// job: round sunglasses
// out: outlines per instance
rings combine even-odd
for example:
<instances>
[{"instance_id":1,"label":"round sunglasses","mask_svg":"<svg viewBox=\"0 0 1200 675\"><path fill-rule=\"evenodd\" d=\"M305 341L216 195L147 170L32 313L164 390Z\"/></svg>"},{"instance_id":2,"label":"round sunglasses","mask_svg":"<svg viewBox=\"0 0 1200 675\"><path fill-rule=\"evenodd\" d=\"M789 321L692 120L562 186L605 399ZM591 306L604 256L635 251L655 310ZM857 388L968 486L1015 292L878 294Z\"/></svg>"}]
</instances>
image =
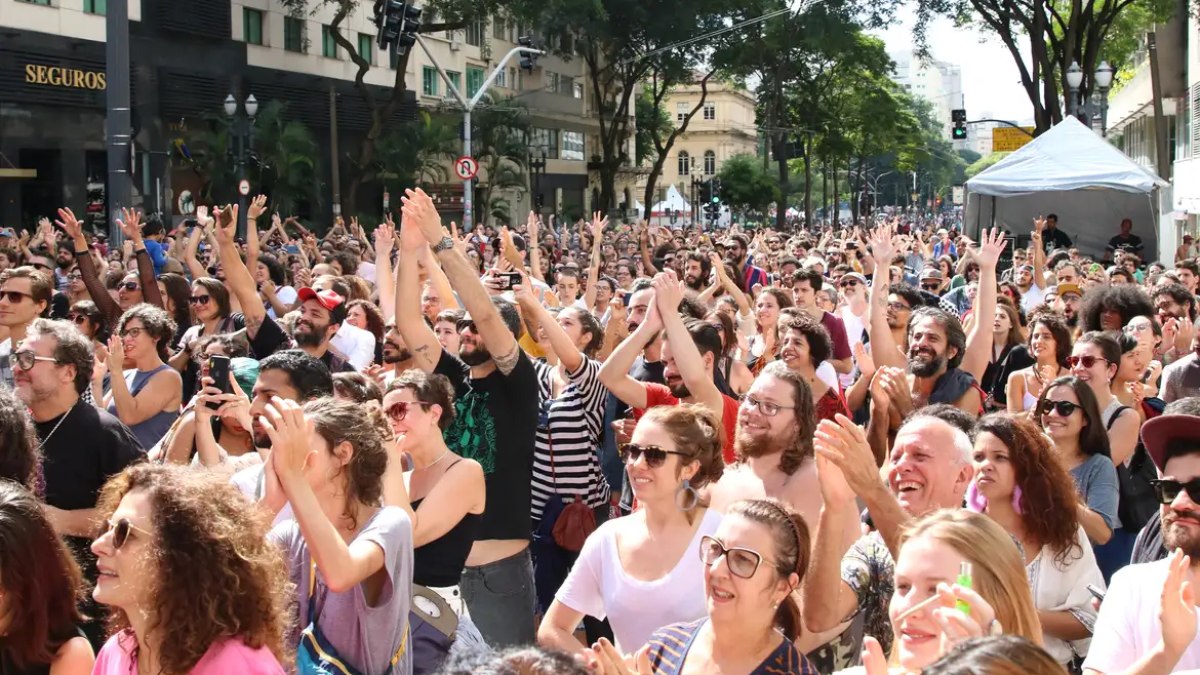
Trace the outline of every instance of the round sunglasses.
<instances>
[{"instance_id":1,"label":"round sunglasses","mask_svg":"<svg viewBox=\"0 0 1200 675\"><path fill-rule=\"evenodd\" d=\"M152 539L153 535L147 531L132 525L128 519L122 518L115 521L109 520L107 523L107 529L101 535L112 532L112 545L115 550L120 550L128 540L131 532L136 532L147 537L148 539Z\"/></svg>"}]
</instances>

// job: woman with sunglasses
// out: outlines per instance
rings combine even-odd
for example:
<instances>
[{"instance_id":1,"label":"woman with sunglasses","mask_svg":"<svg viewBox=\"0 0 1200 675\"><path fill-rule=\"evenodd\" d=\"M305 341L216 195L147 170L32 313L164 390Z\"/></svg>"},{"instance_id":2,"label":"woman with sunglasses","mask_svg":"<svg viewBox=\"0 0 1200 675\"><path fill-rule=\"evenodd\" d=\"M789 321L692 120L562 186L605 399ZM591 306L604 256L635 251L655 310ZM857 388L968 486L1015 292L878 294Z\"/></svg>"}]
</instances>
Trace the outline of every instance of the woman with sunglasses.
<instances>
[{"instance_id":1,"label":"woman with sunglasses","mask_svg":"<svg viewBox=\"0 0 1200 675\"><path fill-rule=\"evenodd\" d=\"M1060 314L1047 310L1036 312L1030 319L1027 346L1028 354L1034 359L1034 363L1013 373L1007 378L1006 401L1008 412L1014 414L1026 413L1031 414L1046 384L1068 373L1066 362L1071 352L1072 345L1070 329Z\"/></svg>"},{"instance_id":2,"label":"woman with sunglasses","mask_svg":"<svg viewBox=\"0 0 1200 675\"><path fill-rule=\"evenodd\" d=\"M1104 582L1091 547L1077 517L1080 505L1071 475L1056 455L1050 442L1033 422L1006 414L992 414L977 422L973 456L975 476L967 492L968 509L985 513L1008 532L1020 544L1043 632L1044 646L1058 663L1068 666L1073 660L1086 656L1096 613L1091 604L1090 584L1103 589Z\"/></svg>"},{"instance_id":3,"label":"woman with sunglasses","mask_svg":"<svg viewBox=\"0 0 1200 675\"><path fill-rule=\"evenodd\" d=\"M599 640L589 655L595 672L607 675L625 675L631 672L653 672L660 675L712 672L795 675L816 675L817 671L794 646L803 626L795 592L807 571L810 546L809 530L803 518L783 503L773 499L753 499L732 503L716 532L701 538L699 556L704 566L704 586L707 615L699 620L669 625L657 630L635 657L627 659L606 639Z\"/></svg>"},{"instance_id":4,"label":"woman with sunglasses","mask_svg":"<svg viewBox=\"0 0 1200 675\"><path fill-rule=\"evenodd\" d=\"M95 675L114 675L171 673L276 675L284 672L280 664L288 651L283 642L288 623L288 578L282 555L267 539L268 523L226 480L182 467L139 464L112 478L104 487L98 504L99 518L108 525L92 545L101 572L92 597L110 608L109 624L115 631L96 657Z\"/></svg>"},{"instance_id":5,"label":"woman with sunglasses","mask_svg":"<svg viewBox=\"0 0 1200 675\"><path fill-rule=\"evenodd\" d=\"M383 409L396 442L383 477L383 503L404 509L409 515L413 530L413 583L428 587L441 595L461 618L467 616L467 607L458 586L471 548L481 531L486 492L483 469L477 461L459 456L447 447L442 434L454 420L454 390L445 377L413 368L391 381L383 400Z\"/></svg>"},{"instance_id":6,"label":"woman with sunglasses","mask_svg":"<svg viewBox=\"0 0 1200 675\"><path fill-rule=\"evenodd\" d=\"M681 405L650 408L636 425L629 443L620 447L629 483L639 506L631 515L607 521L588 537L573 566L538 628L538 644L580 655L587 651L573 635L584 615L609 620L620 653L631 653L647 642L653 632L665 625L699 620L706 615L705 599L696 592L703 582L703 565L696 553L702 536L715 534L722 517L699 501L697 490L719 479L724 469L722 427L715 415L703 406Z\"/></svg>"},{"instance_id":7,"label":"woman with sunglasses","mask_svg":"<svg viewBox=\"0 0 1200 675\"><path fill-rule=\"evenodd\" d=\"M389 464L390 429L378 408L323 397L310 402L301 408L299 404L273 397L261 422L271 440L271 458L265 462L265 505L277 512L286 502L295 516L274 527L269 537L284 551L299 602L292 623L331 654L359 673L411 673L413 665L408 637L412 587L413 557L412 521L402 508L383 504L383 476Z\"/></svg>"},{"instance_id":8,"label":"woman with sunglasses","mask_svg":"<svg viewBox=\"0 0 1200 675\"><path fill-rule=\"evenodd\" d=\"M65 319L72 323L87 337L93 341L93 347L103 346L107 339L107 327L102 314L95 304L89 300L82 300L71 305L67 315Z\"/></svg>"},{"instance_id":9,"label":"woman with sunglasses","mask_svg":"<svg viewBox=\"0 0 1200 675\"><path fill-rule=\"evenodd\" d=\"M116 335L110 337L105 361L98 358L93 374L92 392L98 402L130 429L144 448L152 448L165 434L178 416L182 403L182 384L180 375L165 363L167 343L174 331L174 324L165 310L141 303L121 316L116 328ZM110 390L106 395L102 390L103 379L108 372L114 375L109 378ZM131 370L125 370L125 365L132 365Z\"/></svg>"},{"instance_id":10,"label":"woman with sunglasses","mask_svg":"<svg viewBox=\"0 0 1200 675\"><path fill-rule=\"evenodd\" d=\"M136 259L136 272L126 273L117 289L116 298L110 295L100 277L79 221L69 208L61 208L58 212L60 220L56 221L72 240L75 257L87 291L110 325L115 324L123 312L136 305L143 302L160 307L164 305L155 280L153 265L141 236L140 213L125 208L121 225L132 243Z\"/></svg>"},{"instance_id":11,"label":"woman with sunglasses","mask_svg":"<svg viewBox=\"0 0 1200 675\"><path fill-rule=\"evenodd\" d=\"M1112 393L1112 384L1121 362L1121 349L1116 339L1110 334L1093 331L1084 334L1075 343L1068 361L1072 375L1088 385L1094 395L1101 417L1101 423L1108 436L1112 462L1116 465L1126 463L1132 455L1137 443L1141 420L1137 412L1121 403Z\"/></svg>"},{"instance_id":12,"label":"woman with sunglasses","mask_svg":"<svg viewBox=\"0 0 1200 675\"><path fill-rule=\"evenodd\" d=\"M89 675L94 664L93 650L80 628L84 620L79 610L83 582L79 568L72 554L52 527L35 495L23 486L7 480L0 480L0 570L4 570L0 585L0 671L7 675Z\"/></svg>"},{"instance_id":13,"label":"woman with sunglasses","mask_svg":"<svg viewBox=\"0 0 1200 675\"><path fill-rule=\"evenodd\" d=\"M193 281L188 302L195 317L195 322L179 339L174 348L174 352L168 362L183 375L183 394L190 398L198 389L197 342L200 338L213 335L233 333L244 328L245 320L244 315L232 311L230 294L225 284L211 277L201 277Z\"/></svg>"},{"instance_id":14,"label":"woman with sunglasses","mask_svg":"<svg viewBox=\"0 0 1200 675\"><path fill-rule=\"evenodd\" d=\"M1108 437L1091 387L1075 376L1057 378L1047 386L1035 409L1034 420L1051 439L1057 456L1073 477L1077 493L1082 501L1078 514L1079 520L1090 540L1097 544L1107 543L1118 525L1118 484L1116 470L1110 458Z\"/></svg>"}]
</instances>

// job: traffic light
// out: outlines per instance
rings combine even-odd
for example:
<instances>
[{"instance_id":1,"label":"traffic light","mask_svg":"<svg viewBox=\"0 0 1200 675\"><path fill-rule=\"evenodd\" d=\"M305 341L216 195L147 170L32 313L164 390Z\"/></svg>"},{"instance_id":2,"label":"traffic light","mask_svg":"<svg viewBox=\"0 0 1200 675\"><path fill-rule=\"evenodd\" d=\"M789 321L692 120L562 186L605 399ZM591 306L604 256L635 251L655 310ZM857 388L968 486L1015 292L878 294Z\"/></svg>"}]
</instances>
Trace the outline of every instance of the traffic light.
<instances>
[{"instance_id":1,"label":"traffic light","mask_svg":"<svg viewBox=\"0 0 1200 675\"><path fill-rule=\"evenodd\" d=\"M537 67L538 54L524 52L520 54L520 69L530 72ZM518 37L518 45L527 48L536 49L533 36Z\"/></svg>"},{"instance_id":2,"label":"traffic light","mask_svg":"<svg viewBox=\"0 0 1200 675\"><path fill-rule=\"evenodd\" d=\"M398 49L398 53L402 55L406 53L408 48L412 47L416 42L417 33L420 31L421 24L422 8L416 7L414 3L410 3L405 6L402 16L400 34L397 45Z\"/></svg>"},{"instance_id":3,"label":"traffic light","mask_svg":"<svg viewBox=\"0 0 1200 675\"><path fill-rule=\"evenodd\" d=\"M711 182L711 202L715 205L719 205L721 201L720 191L721 193L721 180L718 178L713 178Z\"/></svg>"},{"instance_id":4,"label":"traffic light","mask_svg":"<svg viewBox=\"0 0 1200 675\"><path fill-rule=\"evenodd\" d=\"M713 202L714 196L714 188L712 180L701 182L701 201L707 211L708 206Z\"/></svg>"},{"instance_id":5,"label":"traffic light","mask_svg":"<svg viewBox=\"0 0 1200 675\"><path fill-rule=\"evenodd\" d=\"M953 126L952 129L952 140L967 140L967 114L965 109L954 109L951 114Z\"/></svg>"},{"instance_id":6,"label":"traffic light","mask_svg":"<svg viewBox=\"0 0 1200 675\"><path fill-rule=\"evenodd\" d=\"M421 8L417 7L414 2L403 0L382 0L376 3L375 14L375 22L379 30L377 42L381 51L390 51L394 46L399 54L405 54L408 48L415 44L416 36L420 29Z\"/></svg>"}]
</instances>

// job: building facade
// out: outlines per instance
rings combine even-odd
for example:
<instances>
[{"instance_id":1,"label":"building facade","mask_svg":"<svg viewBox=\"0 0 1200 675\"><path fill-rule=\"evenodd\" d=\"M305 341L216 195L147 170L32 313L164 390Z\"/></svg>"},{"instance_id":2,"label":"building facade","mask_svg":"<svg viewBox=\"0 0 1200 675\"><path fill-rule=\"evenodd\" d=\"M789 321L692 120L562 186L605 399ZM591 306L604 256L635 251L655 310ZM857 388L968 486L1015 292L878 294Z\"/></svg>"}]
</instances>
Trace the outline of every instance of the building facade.
<instances>
[{"instance_id":1,"label":"building facade","mask_svg":"<svg viewBox=\"0 0 1200 675\"><path fill-rule=\"evenodd\" d=\"M317 163L323 184L332 186L332 157L340 157L344 166L372 125L371 112L362 89L384 101L397 79L396 58L378 50L369 2L344 19L339 31L370 64L360 88L355 83L358 67L332 37L333 8L313 3L316 12L290 16L277 0L129 0L134 150L131 162L136 205L150 211L181 216L180 194L196 180L179 157L181 142L220 108L228 93L241 100L253 93L261 106L276 99L287 104L287 116L308 126L321 147ZM0 223L30 225L62 204L81 212L103 212L106 176L105 141L105 0L0 0L0 133ZM580 59L566 60L544 55L533 72L523 72L514 58L497 76L488 95L497 100L511 98L525 108L532 128L528 154L546 162L535 183L506 188L504 196L514 219L530 207L537 187L546 211L581 214L590 208L588 161L597 128ZM402 77L407 88L387 125L411 123L422 109L461 121L461 112L434 65L435 59L465 97L474 95L519 37L534 30L497 17L457 31L422 34L432 56L415 46ZM447 216L461 218L462 185L449 170L453 157L445 158L448 179L433 187ZM383 188L364 184L354 212L362 215L383 211ZM311 203L309 216L322 222L333 210L327 193ZM482 158L475 194L487 189L487 158ZM214 200L232 200L236 195L213 195ZM348 183L344 170L340 185L344 194ZM423 23L437 22L437 17L424 16Z\"/></svg>"},{"instance_id":2,"label":"building facade","mask_svg":"<svg viewBox=\"0 0 1200 675\"><path fill-rule=\"evenodd\" d=\"M888 53L895 64L894 81L914 97L926 100L933 108L934 117L940 122L944 130L946 138L950 138L952 125L951 112L955 109L965 108L962 81L961 66L934 59L924 60L913 50L905 50ZM953 141L955 149L963 149L969 147L969 141Z\"/></svg>"}]
</instances>

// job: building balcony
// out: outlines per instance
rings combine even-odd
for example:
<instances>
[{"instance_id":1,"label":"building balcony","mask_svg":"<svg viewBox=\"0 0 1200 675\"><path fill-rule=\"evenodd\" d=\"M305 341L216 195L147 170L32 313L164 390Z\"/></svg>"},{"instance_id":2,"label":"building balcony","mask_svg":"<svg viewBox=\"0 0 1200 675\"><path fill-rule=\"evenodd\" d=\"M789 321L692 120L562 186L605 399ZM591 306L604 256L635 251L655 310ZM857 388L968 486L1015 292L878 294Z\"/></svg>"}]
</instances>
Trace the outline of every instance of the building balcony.
<instances>
[{"instance_id":1,"label":"building balcony","mask_svg":"<svg viewBox=\"0 0 1200 675\"><path fill-rule=\"evenodd\" d=\"M517 99L521 101L533 112L539 112L574 117L585 117L585 103L583 99L575 98L571 95L561 94L551 91L539 91L520 92Z\"/></svg>"}]
</instances>

